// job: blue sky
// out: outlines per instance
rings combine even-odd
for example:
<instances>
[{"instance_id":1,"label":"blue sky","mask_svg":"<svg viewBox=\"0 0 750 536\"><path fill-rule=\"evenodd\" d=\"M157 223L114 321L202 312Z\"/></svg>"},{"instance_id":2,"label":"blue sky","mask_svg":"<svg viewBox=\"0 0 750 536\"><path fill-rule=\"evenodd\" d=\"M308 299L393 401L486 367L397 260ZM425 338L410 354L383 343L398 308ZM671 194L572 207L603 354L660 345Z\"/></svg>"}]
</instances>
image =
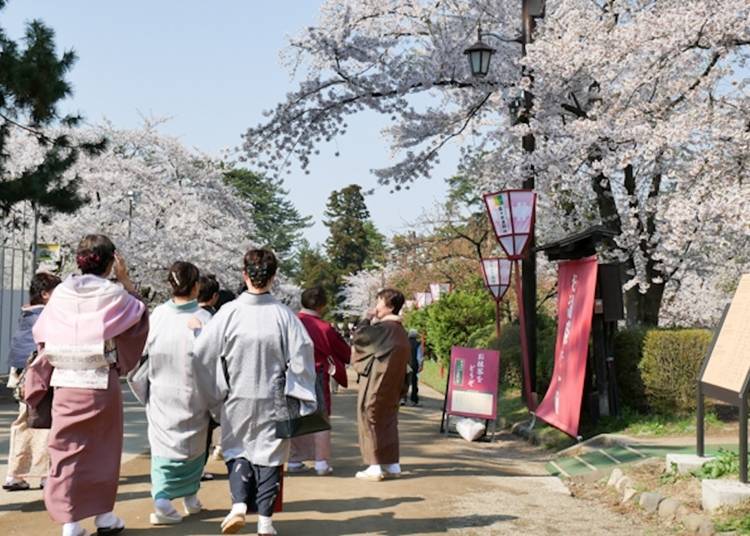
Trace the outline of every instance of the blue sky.
<instances>
[{"instance_id":1,"label":"blue sky","mask_svg":"<svg viewBox=\"0 0 750 536\"><path fill-rule=\"evenodd\" d=\"M279 60L279 52L285 47L287 36L316 23L320 0L228 1L209 2L194 0L130 0L126 2L83 0L10 0L0 15L0 23L12 38L21 37L24 21L39 17L56 31L59 50L73 48L80 57L70 76L76 94L66 105L67 110L80 111L91 123L106 117L122 128L137 127L142 116L171 117L162 131L179 137L184 143L210 153L239 144L241 133L261 120L263 111L276 105L295 85ZM349 119L350 133L337 142L341 157L333 158L336 147L324 147L308 175L295 168L285 181L293 201L303 213L312 215L317 222L306 234L311 243L322 242L328 233L320 221L329 192L355 182L377 191L366 200L378 229L389 234L403 229L420 214L422 207L429 207L445 193L444 179L455 169L456 151L446 154L433 179L417 182L409 191L390 194L388 187L379 187L369 170L389 164L389 150L380 135L381 119L373 113Z\"/></svg>"}]
</instances>

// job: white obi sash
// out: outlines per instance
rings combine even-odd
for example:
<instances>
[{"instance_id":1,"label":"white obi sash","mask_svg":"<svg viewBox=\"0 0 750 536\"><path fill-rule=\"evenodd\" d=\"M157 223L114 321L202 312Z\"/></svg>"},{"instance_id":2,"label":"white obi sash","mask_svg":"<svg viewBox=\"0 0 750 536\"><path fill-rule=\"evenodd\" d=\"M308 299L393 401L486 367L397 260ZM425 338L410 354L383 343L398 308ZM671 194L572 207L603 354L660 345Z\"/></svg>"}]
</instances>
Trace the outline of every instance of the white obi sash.
<instances>
[{"instance_id":1,"label":"white obi sash","mask_svg":"<svg viewBox=\"0 0 750 536\"><path fill-rule=\"evenodd\" d=\"M97 389L107 390L108 386L110 368L116 363L117 359L116 345L112 339L99 344L77 345L45 345L44 350L48 360L54 368L51 379L50 385L54 387Z\"/></svg>"}]
</instances>

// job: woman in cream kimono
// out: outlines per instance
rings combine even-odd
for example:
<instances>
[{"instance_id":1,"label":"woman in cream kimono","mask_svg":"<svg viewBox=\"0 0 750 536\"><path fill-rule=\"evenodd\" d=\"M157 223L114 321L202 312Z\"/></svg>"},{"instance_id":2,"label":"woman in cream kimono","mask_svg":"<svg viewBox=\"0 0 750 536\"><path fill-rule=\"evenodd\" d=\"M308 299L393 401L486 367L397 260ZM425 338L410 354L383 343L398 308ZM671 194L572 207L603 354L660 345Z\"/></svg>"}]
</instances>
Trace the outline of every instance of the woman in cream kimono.
<instances>
[{"instance_id":1,"label":"woman in cream kimono","mask_svg":"<svg viewBox=\"0 0 750 536\"><path fill-rule=\"evenodd\" d=\"M148 397L146 403L149 442L151 449L151 478L155 512L150 515L150 522L156 525L180 523L183 519L171 502L172 499L183 497L184 515L197 514L202 507L197 495L205 461L209 415L197 392L191 363L194 340L200 332L204 313L196 299L199 288L199 271L192 263L177 261L170 267L167 279L172 289L172 298L154 309L150 319L150 330L145 352L148 358L144 365L148 367Z\"/></svg>"},{"instance_id":2,"label":"woman in cream kimono","mask_svg":"<svg viewBox=\"0 0 750 536\"><path fill-rule=\"evenodd\" d=\"M272 252L265 250L249 250L244 258L244 279L248 288L237 299L223 306L204 329L195 344L194 375L209 408L221 405L221 444L228 471L233 508L222 524L222 533L227 534L237 533L245 524L247 510L258 511L258 535L276 534L271 519L280 489L282 467L289 457L289 440L275 438L276 404L280 395L286 394L301 400L308 414L317 407L315 389L316 377L312 343L302 323L289 308L279 302L269 293L277 268L277 261Z\"/></svg>"},{"instance_id":3,"label":"woman in cream kimono","mask_svg":"<svg viewBox=\"0 0 750 536\"><path fill-rule=\"evenodd\" d=\"M148 317L146 307L136 295L123 258L116 254L114 244L104 235L87 235L79 244L76 260L83 275L72 275L57 287L33 328L34 339L42 351L27 371L25 382L25 399L28 405L36 408L49 389L54 388L52 419L48 448L51 465L44 491L45 505L52 519L63 525L62 536L82 536L88 534L79 524L80 520L94 516L98 534L113 534L124 530L124 522L113 513L118 484L123 441L123 410L120 379L138 364L148 333ZM112 271L119 282L112 282L106 278Z\"/></svg>"}]
</instances>

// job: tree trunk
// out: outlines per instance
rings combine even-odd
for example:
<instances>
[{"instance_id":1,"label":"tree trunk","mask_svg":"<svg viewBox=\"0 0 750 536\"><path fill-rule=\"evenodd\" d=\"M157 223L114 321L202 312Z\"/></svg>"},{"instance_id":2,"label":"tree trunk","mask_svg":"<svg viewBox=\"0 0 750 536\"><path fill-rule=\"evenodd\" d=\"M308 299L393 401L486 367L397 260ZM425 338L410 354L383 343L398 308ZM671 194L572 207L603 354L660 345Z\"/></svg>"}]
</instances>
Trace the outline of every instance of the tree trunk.
<instances>
[{"instance_id":1,"label":"tree trunk","mask_svg":"<svg viewBox=\"0 0 750 536\"><path fill-rule=\"evenodd\" d=\"M658 326L659 314L665 288L663 283L652 283L649 287L645 294L640 292L637 287L629 289L625 295L626 317L626 323L628 328L644 326Z\"/></svg>"}]
</instances>

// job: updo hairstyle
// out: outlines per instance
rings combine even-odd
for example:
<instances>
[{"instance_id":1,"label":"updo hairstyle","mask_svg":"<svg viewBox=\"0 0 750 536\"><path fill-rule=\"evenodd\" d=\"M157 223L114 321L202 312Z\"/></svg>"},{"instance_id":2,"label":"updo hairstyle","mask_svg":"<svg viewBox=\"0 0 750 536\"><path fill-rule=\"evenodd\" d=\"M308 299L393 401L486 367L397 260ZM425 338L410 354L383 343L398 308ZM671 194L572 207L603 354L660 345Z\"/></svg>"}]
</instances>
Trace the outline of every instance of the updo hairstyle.
<instances>
[{"instance_id":1,"label":"updo hairstyle","mask_svg":"<svg viewBox=\"0 0 750 536\"><path fill-rule=\"evenodd\" d=\"M199 280L200 288L198 296L198 301L202 303L209 302L215 295L219 293L220 287L215 275L211 274L201 275Z\"/></svg>"},{"instance_id":2,"label":"updo hairstyle","mask_svg":"<svg viewBox=\"0 0 750 536\"><path fill-rule=\"evenodd\" d=\"M104 277L114 259L115 247L111 240L106 235L96 234L88 234L80 242L76 254L76 259L77 265L82 274L90 274Z\"/></svg>"},{"instance_id":3,"label":"updo hairstyle","mask_svg":"<svg viewBox=\"0 0 750 536\"><path fill-rule=\"evenodd\" d=\"M182 261L176 261L170 266L167 280L172 288L172 295L175 297L188 297L198 282L200 277L199 269L191 263Z\"/></svg>"},{"instance_id":4,"label":"updo hairstyle","mask_svg":"<svg viewBox=\"0 0 750 536\"><path fill-rule=\"evenodd\" d=\"M244 257L244 270L254 287L258 289L266 288L276 274L278 265L276 257L271 251L264 249L252 249L247 252Z\"/></svg>"}]
</instances>

